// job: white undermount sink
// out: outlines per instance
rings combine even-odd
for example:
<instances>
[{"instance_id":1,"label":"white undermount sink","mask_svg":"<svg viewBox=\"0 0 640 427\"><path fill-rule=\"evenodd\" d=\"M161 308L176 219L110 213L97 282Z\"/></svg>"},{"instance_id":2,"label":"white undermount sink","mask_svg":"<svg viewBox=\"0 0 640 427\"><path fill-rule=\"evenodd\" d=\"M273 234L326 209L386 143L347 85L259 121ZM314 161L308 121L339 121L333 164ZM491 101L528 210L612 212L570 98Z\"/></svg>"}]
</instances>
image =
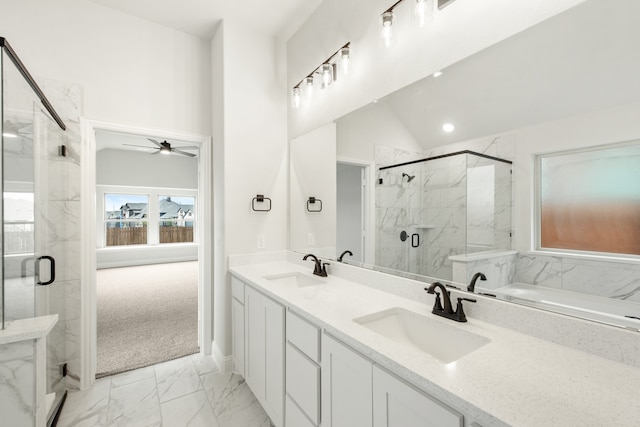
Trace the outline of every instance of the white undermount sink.
<instances>
[{"instance_id":1,"label":"white undermount sink","mask_svg":"<svg viewBox=\"0 0 640 427\"><path fill-rule=\"evenodd\" d=\"M397 307L354 319L355 322L399 344L425 353L444 363L453 362L490 342L488 338L469 332L457 327L433 320L408 310Z\"/></svg>"},{"instance_id":2,"label":"white undermount sink","mask_svg":"<svg viewBox=\"0 0 640 427\"><path fill-rule=\"evenodd\" d=\"M287 285L298 287L303 287L319 285L327 282L323 280L306 274L298 272L291 272L287 273L278 274L263 276L263 278L272 282Z\"/></svg>"}]
</instances>

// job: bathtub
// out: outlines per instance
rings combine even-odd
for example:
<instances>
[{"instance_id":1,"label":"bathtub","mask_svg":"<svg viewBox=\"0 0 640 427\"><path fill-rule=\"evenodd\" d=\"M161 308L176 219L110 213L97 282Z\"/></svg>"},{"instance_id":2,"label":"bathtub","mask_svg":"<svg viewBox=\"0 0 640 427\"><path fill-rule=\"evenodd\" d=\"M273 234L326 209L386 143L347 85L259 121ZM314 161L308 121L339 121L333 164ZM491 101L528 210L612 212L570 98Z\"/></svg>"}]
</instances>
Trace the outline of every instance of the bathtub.
<instances>
[{"instance_id":1,"label":"bathtub","mask_svg":"<svg viewBox=\"0 0 640 427\"><path fill-rule=\"evenodd\" d=\"M640 319L630 318L625 316L633 316L640 318L640 303L602 297L519 283L515 283L501 288L481 291L492 293L505 300L569 315L640 331Z\"/></svg>"}]
</instances>

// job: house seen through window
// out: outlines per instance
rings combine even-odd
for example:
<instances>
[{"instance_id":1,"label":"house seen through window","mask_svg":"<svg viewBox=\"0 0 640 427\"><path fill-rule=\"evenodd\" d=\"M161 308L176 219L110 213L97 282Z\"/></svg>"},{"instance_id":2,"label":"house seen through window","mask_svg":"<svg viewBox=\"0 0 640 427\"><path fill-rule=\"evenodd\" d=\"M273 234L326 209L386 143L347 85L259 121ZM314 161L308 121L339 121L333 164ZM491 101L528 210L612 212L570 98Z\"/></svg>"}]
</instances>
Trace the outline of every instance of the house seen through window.
<instances>
[{"instance_id":1,"label":"house seen through window","mask_svg":"<svg viewBox=\"0 0 640 427\"><path fill-rule=\"evenodd\" d=\"M107 246L145 245L149 243L149 235L157 233L158 239L152 239L161 244L194 242L195 210L195 197L173 196L158 196L157 203L150 203L149 195L105 194L105 242Z\"/></svg>"}]
</instances>

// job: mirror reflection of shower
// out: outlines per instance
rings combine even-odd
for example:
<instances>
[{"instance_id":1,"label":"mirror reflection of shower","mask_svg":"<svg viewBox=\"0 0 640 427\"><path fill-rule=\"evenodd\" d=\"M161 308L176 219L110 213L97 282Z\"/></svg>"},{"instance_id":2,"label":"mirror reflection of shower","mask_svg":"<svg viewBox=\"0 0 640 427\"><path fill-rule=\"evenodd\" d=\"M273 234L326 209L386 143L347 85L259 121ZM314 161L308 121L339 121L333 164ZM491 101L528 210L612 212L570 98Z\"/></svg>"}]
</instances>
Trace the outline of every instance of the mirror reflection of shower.
<instances>
[{"instance_id":1,"label":"mirror reflection of shower","mask_svg":"<svg viewBox=\"0 0 640 427\"><path fill-rule=\"evenodd\" d=\"M376 191L376 266L402 272L448 280L452 279L452 256L481 252L511 249L511 162L503 159L469 151L464 151L380 167L378 171ZM402 231L413 238L404 241L398 237ZM406 153L398 153L397 159L406 159ZM415 184L407 185L418 176Z\"/></svg>"}]
</instances>

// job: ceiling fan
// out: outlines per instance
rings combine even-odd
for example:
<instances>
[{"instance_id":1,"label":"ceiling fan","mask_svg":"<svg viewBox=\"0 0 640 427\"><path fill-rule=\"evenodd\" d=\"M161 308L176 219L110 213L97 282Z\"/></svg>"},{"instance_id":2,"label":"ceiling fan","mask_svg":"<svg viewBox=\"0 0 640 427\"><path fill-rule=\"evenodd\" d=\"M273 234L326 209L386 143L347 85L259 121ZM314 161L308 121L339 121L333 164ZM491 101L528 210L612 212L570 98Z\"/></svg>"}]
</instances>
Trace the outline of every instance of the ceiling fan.
<instances>
[{"instance_id":1,"label":"ceiling fan","mask_svg":"<svg viewBox=\"0 0 640 427\"><path fill-rule=\"evenodd\" d=\"M137 145L127 144L123 144L123 145L149 149L156 150L152 154L163 154L168 155L174 153L185 156L191 157L195 157L197 155L187 152L181 150L188 149L198 149L198 146L179 146L180 150L177 149L172 147L170 143L166 141L160 142L150 138L146 138L151 142L156 145L156 147Z\"/></svg>"}]
</instances>

